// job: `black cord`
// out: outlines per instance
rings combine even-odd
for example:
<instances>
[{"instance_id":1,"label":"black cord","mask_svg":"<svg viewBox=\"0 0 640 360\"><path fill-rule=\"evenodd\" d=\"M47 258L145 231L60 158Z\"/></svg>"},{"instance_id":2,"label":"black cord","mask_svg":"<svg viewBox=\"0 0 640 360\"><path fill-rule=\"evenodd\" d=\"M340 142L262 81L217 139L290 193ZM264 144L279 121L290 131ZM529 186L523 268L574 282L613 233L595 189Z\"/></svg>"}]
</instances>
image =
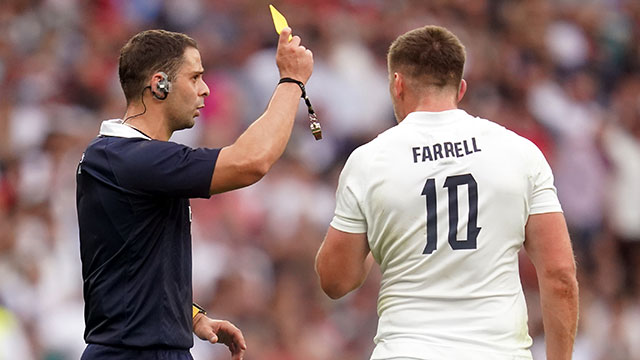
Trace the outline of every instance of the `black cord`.
<instances>
[{"instance_id":1,"label":"black cord","mask_svg":"<svg viewBox=\"0 0 640 360\"><path fill-rule=\"evenodd\" d=\"M147 109L146 105L144 101L144 92L147 88L150 89L152 88L149 86L144 87L141 94L141 99L143 106L144 107L143 112L130 116L124 119L122 123L123 124L130 119L138 117L143 115L146 113Z\"/></svg>"},{"instance_id":2,"label":"black cord","mask_svg":"<svg viewBox=\"0 0 640 360\"><path fill-rule=\"evenodd\" d=\"M306 89L304 85L301 81L293 79L294 78L284 77L279 80L278 84L285 83L294 83L298 85L302 91L301 98L303 98L308 108L309 114L315 114L310 101L306 93Z\"/></svg>"},{"instance_id":3,"label":"black cord","mask_svg":"<svg viewBox=\"0 0 640 360\"><path fill-rule=\"evenodd\" d=\"M300 81L289 77L284 77L279 80L278 84L287 83L294 83L298 85L302 91L301 98L303 98L308 109L309 119L310 124L309 124L311 131L314 136L316 140L322 139L321 127L314 110L308 97L306 91L304 84Z\"/></svg>"}]
</instances>

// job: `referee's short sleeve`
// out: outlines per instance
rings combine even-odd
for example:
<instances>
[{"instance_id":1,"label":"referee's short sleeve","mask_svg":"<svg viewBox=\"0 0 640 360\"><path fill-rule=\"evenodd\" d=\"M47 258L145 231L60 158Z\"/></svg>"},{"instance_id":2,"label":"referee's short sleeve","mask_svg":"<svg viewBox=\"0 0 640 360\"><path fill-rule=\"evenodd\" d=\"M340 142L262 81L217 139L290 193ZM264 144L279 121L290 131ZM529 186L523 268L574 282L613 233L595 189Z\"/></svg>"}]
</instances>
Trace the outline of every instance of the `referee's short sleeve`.
<instances>
[{"instance_id":1,"label":"referee's short sleeve","mask_svg":"<svg viewBox=\"0 0 640 360\"><path fill-rule=\"evenodd\" d=\"M194 148L172 142L152 140L115 141L107 151L109 163L120 186L132 191L145 194L187 198L209 198L211 180L220 149Z\"/></svg>"},{"instance_id":2,"label":"referee's short sleeve","mask_svg":"<svg viewBox=\"0 0 640 360\"><path fill-rule=\"evenodd\" d=\"M341 231L349 233L367 233L367 223L361 205L364 191L362 183L364 179L358 168L364 165L359 162L355 151L347 161L340 175L338 187L336 193L336 205L335 214L330 224L334 228Z\"/></svg>"}]
</instances>

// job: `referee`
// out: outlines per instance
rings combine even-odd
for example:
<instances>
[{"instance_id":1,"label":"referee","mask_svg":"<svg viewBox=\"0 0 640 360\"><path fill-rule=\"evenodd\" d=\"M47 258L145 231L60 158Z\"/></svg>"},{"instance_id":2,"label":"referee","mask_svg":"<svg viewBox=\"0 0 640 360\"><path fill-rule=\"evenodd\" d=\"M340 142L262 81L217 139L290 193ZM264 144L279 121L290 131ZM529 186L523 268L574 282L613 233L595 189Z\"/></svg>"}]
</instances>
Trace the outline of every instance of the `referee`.
<instances>
[{"instance_id":1,"label":"referee","mask_svg":"<svg viewBox=\"0 0 640 360\"><path fill-rule=\"evenodd\" d=\"M77 168L77 207L79 226L86 328L84 338L88 344L81 359L192 359L189 349L193 346L193 331L200 339L227 344L234 359L242 359L246 348L242 332L227 321L210 319L192 300L191 210L189 198L207 198L214 194L247 186L261 179L283 152L290 136L301 93L299 85L307 82L313 67L312 53L300 45L300 38L295 36L289 41L290 28L281 31L275 60L281 77L297 80L277 85L266 111L231 145L220 149L192 148L167 141L174 131L192 127L210 91L202 77L204 71L196 42L187 35L160 30L143 31L131 38L121 50L119 61L119 77L128 104L124 118L104 121L99 134L87 147Z\"/></svg>"}]
</instances>

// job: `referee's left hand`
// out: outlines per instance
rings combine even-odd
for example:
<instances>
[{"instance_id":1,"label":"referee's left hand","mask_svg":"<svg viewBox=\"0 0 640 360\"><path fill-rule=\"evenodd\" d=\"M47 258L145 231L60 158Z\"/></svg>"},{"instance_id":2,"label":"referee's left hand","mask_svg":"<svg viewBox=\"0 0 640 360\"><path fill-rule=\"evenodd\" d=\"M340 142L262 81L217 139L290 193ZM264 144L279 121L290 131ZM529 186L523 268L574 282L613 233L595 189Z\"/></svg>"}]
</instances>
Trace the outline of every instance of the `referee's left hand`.
<instances>
[{"instance_id":1,"label":"referee's left hand","mask_svg":"<svg viewBox=\"0 0 640 360\"><path fill-rule=\"evenodd\" d=\"M216 320L208 318L205 314L198 314L194 320L194 332L200 339L215 343L219 342L227 345L232 355L232 360L242 360L246 349L246 344L242 333L238 328L228 321L224 320Z\"/></svg>"}]
</instances>

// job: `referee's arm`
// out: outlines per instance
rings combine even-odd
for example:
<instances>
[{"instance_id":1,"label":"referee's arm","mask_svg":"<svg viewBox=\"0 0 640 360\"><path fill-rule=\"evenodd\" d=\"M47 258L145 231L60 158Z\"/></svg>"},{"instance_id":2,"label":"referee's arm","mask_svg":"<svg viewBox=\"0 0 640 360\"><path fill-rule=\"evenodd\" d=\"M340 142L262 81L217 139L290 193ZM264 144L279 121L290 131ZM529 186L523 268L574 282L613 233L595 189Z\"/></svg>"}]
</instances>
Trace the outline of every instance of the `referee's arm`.
<instances>
[{"instance_id":1,"label":"referee's arm","mask_svg":"<svg viewBox=\"0 0 640 360\"><path fill-rule=\"evenodd\" d=\"M210 187L210 194L220 193L251 185L260 180L283 153L292 131L295 115L298 108L301 90L295 83L285 83L277 86L272 98L265 113L252 124L232 145L222 148L216 162Z\"/></svg>"},{"instance_id":2,"label":"referee's arm","mask_svg":"<svg viewBox=\"0 0 640 360\"><path fill-rule=\"evenodd\" d=\"M232 355L232 360L242 360L246 349L246 343L242 333L238 328L228 321L222 320L217 320L207 317L205 312L200 308L194 305L193 310L194 315L193 320L193 331L200 339L214 343L222 343L227 345Z\"/></svg>"},{"instance_id":3,"label":"referee's arm","mask_svg":"<svg viewBox=\"0 0 640 360\"><path fill-rule=\"evenodd\" d=\"M250 185L260 180L283 153L291 134L301 95L301 88L295 83L288 82L277 85L265 112L231 145L221 149L215 167L210 187L210 194L220 193ZM313 68L313 55L311 51L300 45L300 37L294 35L289 42L291 29L287 27L281 31L276 52L276 61L281 79L287 77L306 83L311 75Z\"/></svg>"}]
</instances>

